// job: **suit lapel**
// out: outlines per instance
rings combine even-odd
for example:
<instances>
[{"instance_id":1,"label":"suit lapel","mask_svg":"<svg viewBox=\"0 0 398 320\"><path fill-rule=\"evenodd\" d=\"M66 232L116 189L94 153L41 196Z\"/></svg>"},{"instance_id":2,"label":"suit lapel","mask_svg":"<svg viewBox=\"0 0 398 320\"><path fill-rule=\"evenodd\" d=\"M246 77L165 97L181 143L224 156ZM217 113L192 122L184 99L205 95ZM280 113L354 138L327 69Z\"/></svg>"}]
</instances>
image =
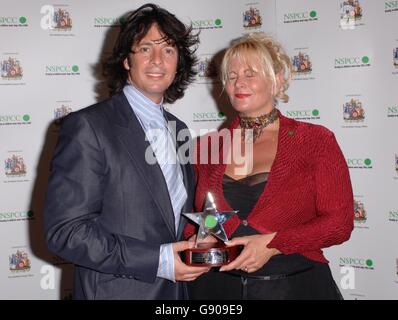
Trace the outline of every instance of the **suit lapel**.
<instances>
[{"instance_id":1,"label":"suit lapel","mask_svg":"<svg viewBox=\"0 0 398 320\"><path fill-rule=\"evenodd\" d=\"M153 152L149 142L146 139L145 133L131 107L126 97L121 93L112 99L116 123L115 127L115 131L119 139L126 149L143 182L143 186L147 188L154 200L170 232L175 236L175 230L174 215L172 207L166 182L160 167L157 163L153 164L148 164L144 157L146 152Z\"/></svg>"}]
</instances>

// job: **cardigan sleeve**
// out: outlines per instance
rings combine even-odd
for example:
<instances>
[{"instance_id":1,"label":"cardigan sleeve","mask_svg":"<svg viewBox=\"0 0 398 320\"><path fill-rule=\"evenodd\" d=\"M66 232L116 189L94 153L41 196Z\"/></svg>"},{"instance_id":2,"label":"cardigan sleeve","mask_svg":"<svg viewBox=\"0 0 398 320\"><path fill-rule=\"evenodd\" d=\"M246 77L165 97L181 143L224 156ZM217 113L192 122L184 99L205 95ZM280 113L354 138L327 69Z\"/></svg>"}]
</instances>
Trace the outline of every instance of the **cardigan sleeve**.
<instances>
[{"instance_id":1,"label":"cardigan sleeve","mask_svg":"<svg viewBox=\"0 0 398 320\"><path fill-rule=\"evenodd\" d=\"M312 251L318 251L324 248L343 243L349 239L354 226L353 194L347 164L333 133L328 130L325 135L321 140L320 153L314 166L314 176L316 188L316 206L317 216L313 219L303 224L284 230L278 231L275 237L268 245L269 248L276 248L284 254L288 254Z\"/></svg>"}]
</instances>

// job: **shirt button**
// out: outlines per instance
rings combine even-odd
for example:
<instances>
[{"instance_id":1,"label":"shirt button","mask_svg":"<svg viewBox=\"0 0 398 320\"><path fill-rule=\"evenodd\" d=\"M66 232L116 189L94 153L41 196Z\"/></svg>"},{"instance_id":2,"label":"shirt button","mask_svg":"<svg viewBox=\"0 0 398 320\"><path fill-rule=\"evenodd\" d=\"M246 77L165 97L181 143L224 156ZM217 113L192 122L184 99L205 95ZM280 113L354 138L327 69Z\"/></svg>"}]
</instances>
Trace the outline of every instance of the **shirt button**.
<instances>
[{"instance_id":1,"label":"shirt button","mask_svg":"<svg viewBox=\"0 0 398 320\"><path fill-rule=\"evenodd\" d=\"M245 220L242 220L242 225L247 226L248 226L248 222L245 218Z\"/></svg>"}]
</instances>

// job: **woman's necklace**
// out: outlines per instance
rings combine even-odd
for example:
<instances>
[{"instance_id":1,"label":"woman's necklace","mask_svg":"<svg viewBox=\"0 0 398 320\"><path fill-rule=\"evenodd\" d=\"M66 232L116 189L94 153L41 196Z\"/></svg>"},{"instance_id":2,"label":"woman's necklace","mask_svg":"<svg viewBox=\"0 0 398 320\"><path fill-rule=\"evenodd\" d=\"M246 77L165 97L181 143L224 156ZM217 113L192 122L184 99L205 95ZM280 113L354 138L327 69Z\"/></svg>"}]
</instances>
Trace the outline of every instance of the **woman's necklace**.
<instances>
[{"instance_id":1,"label":"woman's necklace","mask_svg":"<svg viewBox=\"0 0 398 320\"><path fill-rule=\"evenodd\" d=\"M263 129L274 122L274 121L278 119L278 112L275 107L272 111L264 115L257 117L246 117L240 116L240 125L242 129L242 139L247 142L252 142L254 143L261 134ZM252 134L246 134L246 129L253 129Z\"/></svg>"}]
</instances>

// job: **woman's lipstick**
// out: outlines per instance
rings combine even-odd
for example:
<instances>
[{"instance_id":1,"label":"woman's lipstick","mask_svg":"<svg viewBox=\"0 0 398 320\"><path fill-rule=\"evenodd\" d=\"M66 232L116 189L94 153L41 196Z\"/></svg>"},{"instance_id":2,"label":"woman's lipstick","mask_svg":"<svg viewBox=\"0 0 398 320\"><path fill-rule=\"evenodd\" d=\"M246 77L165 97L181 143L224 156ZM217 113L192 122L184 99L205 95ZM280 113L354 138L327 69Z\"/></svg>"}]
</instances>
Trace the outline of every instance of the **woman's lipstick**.
<instances>
[{"instance_id":1,"label":"woman's lipstick","mask_svg":"<svg viewBox=\"0 0 398 320\"><path fill-rule=\"evenodd\" d=\"M249 94L238 93L234 95L235 97L239 99L243 99L248 97L251 95Z\"/></svg>"}]
</instances>

